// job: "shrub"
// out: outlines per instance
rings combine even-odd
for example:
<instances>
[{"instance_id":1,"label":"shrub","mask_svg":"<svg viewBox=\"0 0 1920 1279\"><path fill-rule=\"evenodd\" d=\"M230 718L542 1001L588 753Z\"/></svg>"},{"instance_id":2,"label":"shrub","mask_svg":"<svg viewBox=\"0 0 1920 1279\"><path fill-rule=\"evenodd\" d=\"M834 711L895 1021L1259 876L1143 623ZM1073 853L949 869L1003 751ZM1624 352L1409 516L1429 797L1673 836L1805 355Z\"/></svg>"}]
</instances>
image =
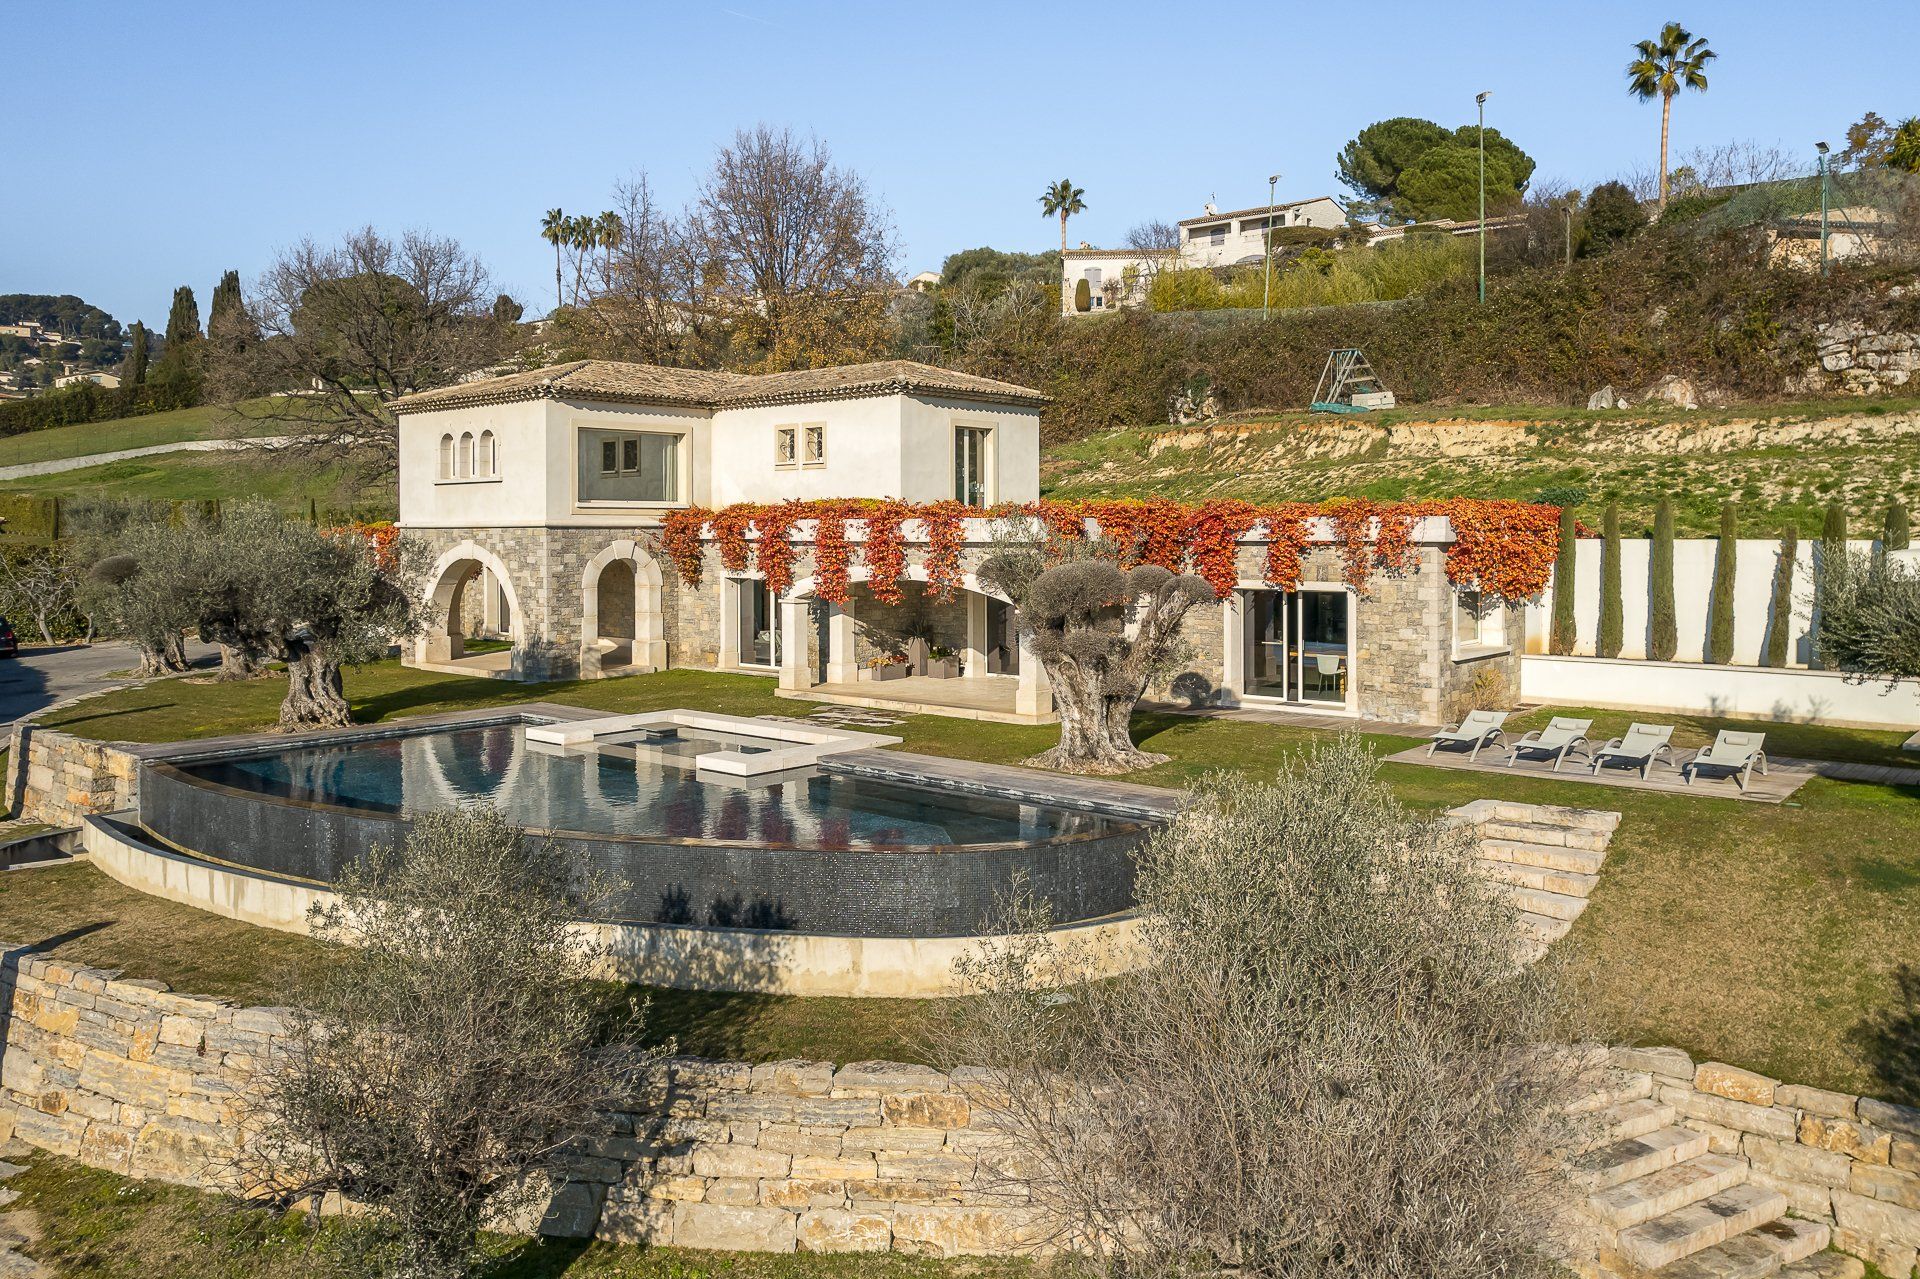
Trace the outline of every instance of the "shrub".
<instances>
[{"instance_id":1,"label":"shrub","mask_svg":"<svg viewBox=\"0 0 1920 1279\"><path fill-rule=\"evenodd\" d=\"M1824 667L1887 679L1920 677L1920 578L1904 567L1873 556L1850 556L1846 571L1827 575L1832 581L1824 587L1817 652Z\"/></svg>"},{"instance_id":2,"label":"shrub","mask_svg":"<svg viewBox=\"0 0 1920 1279\"><path fill-rule=\"evenodd\" d=\"M1798 532L1791 524L1782 530L1771 592L1771 607L1762 665L1777 668L1787 667L1794 605L1793 587L1798 551Z\"/></svg>"},{"instance_id":3,"label":"shrub","mask_svg":"<svg viewBox=\"0 0 1920 1279\"><path fill-rule=\"evenodd\" d=\"M1570 655L1577 645L1576 588L1578 542L1576 521L1571 506L1563 506L1559 513L1559 537L1553 583L1553 605L1550 636L1550 652L1556 655Z\"/></svg>"},{"instance_id":4,"label":"shrub","mask_svg":"<svg viewBox=\"0 0 1920 1279\"><path fill-rule=\"evenodd\" d=\"M1678 645L1674 589L1674 519L1671 500L1662 498L1656 510L1649 566L1650 611L1648 657L1657 661L1673 661Z\"/></svg>"},{"instance_id":5,"label":"shrub","mask_svg":"<svg viewBox=\"0 0 1920 1279\"><path fill-rule=\"evenodd\" d=\"M1053 984L1080 971L1080 958L1034 920L960 965L983 997L958 1004L941 1056L985 1067L980 1106L1041 1173L1027 1182L1041 1235L1096 1251L1110 1275L1236 1274L1276 1279L1341 1274L1345 1279L1522 1277L1548 1272L1536 1250L1558 1190L1544 1154L1576 1136L1566 1129L1566 1101L1580 1086L1570 1055L1540 1049L1562 1035L1553 965L1515 965L1518 916L1509 896L1473 869L1469 839L1436 818L1410 813L1377 778L1377 763L1352 735L1306 749L1268 785L1231 773L1207 779L1189 806L1142 850L1138 887L1146 967L1131 976L1079 986L1063 1001Z\"/></svg>"},{"instance_id":6,"label":"shrub","mask_svg":"<svg viewBox=\"0 0 1920 1279\"><path fill-rule=\"evenodd\" d=\"M1648 217L1638 198L1622 182L1612 181L1597 185L1587 198L1584 211L1584 226L1591 239L1606 248L1632 236L1647 224Z\"/></svg>"},{"instance_id":7,"label":"shrub","mask_svg":"<svg viewBox=\"0 0 1920 1279\"><path fill-rule=\"evenodd\" d=\"M1617 503L1609 503L1604 512L1601 574L1602 580L1601 602L1596 652L1602 658L1617 658L1623 647L1624 615L1621 552L1620 515Z\"/></svg>"},{"instance_id":8,"label":"shrub","mask_svg":"<svg viewBox=\"0 0 1920 1279\"><path fill-rule=\"evenodd\" d=\"M1074 293L1074 306L1076 311L1083 313L1089 312L1092 308L1092 298L1090 282L1084 277L1076 282Z\"/></svg>"},{"instance_id":9,"label":"shrub","mask_svg":"<svg viewBox=\"0 0 1920 1279\"><path fill-rule=\"evenodd\" d=\"M1705 654L1707 663L1721 665L1732 663L1734 653L1734 606L1738 526L1737 506L1730 502L1723 506L1720 532L1716 547L1714 575L1710 608L1710 621Z\"/></svg>"}]
</instances>

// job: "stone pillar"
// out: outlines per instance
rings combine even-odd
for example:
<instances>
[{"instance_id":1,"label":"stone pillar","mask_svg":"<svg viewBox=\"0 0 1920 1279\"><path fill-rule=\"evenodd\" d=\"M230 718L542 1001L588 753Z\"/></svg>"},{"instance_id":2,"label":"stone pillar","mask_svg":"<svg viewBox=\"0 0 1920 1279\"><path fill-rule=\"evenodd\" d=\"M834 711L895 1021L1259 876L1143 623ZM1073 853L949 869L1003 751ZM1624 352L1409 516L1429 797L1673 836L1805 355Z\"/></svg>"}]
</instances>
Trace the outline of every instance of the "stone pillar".
<instances>
[{"instance_id":1,"label":"stone pillar","mask_svg":"<svg viewBox=\"0 0 1920 1279\"><path fill-rule=\"evenodd\" d=\"M747 588L739 579L721 578L720 586L719 632L717 666L723 670L736 668L740 665L741 639L739 628L740 608L740 591Z\"/></svg>"},{"instance_id":2,"label":"stone pillar","mask_svg":"<svg viewBox=\"0 0 1920 1279\"><path fill-rule=\"evenodd\" d=\"M987 675L987 654L990 643L988 632L988 597L978 592L968 592L965 597L966 607L966 636L963 660L965 678L973 678Z\"/></svg>"},{"instance_id":3,"label":"stone pillar","mask_svg":"<svg viewBox=\"0 0 1920 1279\"><path fill-rule=\"evenodd\" d=\"M1246 623L1244 596L1237 590L1220 603L1223 641L1223 659L1221 685L1218 700L1221 706L1238 705L1245 680L1246 637L1244 628Z\"/></svg>"},{"instance_id":4,"label":"stone pillar","mask_svg":"<svg viewBox=\"0 0 1920 1279\"><path fill-rule=\"evenodd\" d=\"M852 684L858 681L859 670L853 606L851 602L845 605L827 605L831 610L828 622L828 650L825 656L825 677L828 684Z\"/></svg>"},{"instance_id":5,"label":"stone pillar","mask_svg":"<svg viewBox=\"0 0 1920 1279\"><path fill-rule=\"evenodd\" d=\"M809 658L810 601L802 599L783 599L778 601L778 623L780 630L780 659L778 687L783 690L803 690L813 685L812 668Z\"/></svg>"},{"instance_id":6,"label":"stone pillar","mask_svg":"<svg viewBox=\"0 0 1920 1279\"><path fill-rule=\"evenodd\" d=\"M1015 706L1016 714L1035 716L1050 714L1053 710L1053 700L1049 683L1042 664L1033 650L1030 631L1022 630L1019 636L1019 670Z\"/></svg>"},{"instance_id":7,"label":"stone pillar","mask_svg":"<svg viewBox=\"0 0 1920 1279\"><path fill-rule=\"evenodd\" d=\"M483 568L480 579L482 596L482 629L491 635L498 635L507 628L503 620L504 604L502 588L491 569Z\"/></svg>"}]
</instances>

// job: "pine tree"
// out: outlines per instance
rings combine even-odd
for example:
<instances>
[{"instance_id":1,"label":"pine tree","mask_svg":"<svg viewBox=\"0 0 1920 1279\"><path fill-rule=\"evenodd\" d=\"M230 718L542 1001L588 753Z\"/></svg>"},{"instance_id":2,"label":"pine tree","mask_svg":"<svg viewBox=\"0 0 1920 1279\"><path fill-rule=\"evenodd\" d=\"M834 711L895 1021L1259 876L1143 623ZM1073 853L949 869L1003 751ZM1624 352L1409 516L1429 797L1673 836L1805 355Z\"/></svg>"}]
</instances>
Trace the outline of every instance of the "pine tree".
<instances>
[{"instance_id":1,"label":"pine tree","mask_svg":"<svg viewBox=\"0 0 1920 1279\"><path fill-rule=\"evenodd\" d=\"M1674 516L1670 499L1662 498L1656 511L1649 568L1650 612L1649 658L1658 661L1672 661L1677 651L1677 628L1674 591Z\"/></svg>"},{"instance_id":2,"label":"pine tree","mask_svg":"<svg viewBox=\"0 0 1920 1279\"><path fill-rule=\"evenodd\" d=\"M1910 547L1910 533L1908 512L1902 500L1896 499L1889 504L1885 514L1882 537L1882 546L1884 551L1901 551Z\"/></svg>"},{"instance_id":3,"label":"pine tree","mask_svg":"<svg viewBox=\"0 0 1920 1279\"><path fill-rule=\"evenodd\" d=\"M198 305L190 286L183 285L175 289L165 335L166 343L170 349L201 337Z\"/></svg>"},{"instance_id":4,"label":"pine tree","mask_svg":"<svg viewBox=\"0 0 1920 1279\"><path fill-rule=\"evenodd\" d=\"M1602 658L1617 658L1623 647L1624 617L1621 552L1620 515L1617 503L1609 503L1605 509L1603 520L1602 566L1602 594L1596 652Z\"/></svg>"},{"instance_id":5,"label":"pine tree","mask_svg":"<svg viewBox=\"0 0 1920 1279\"><path fill-rule=\"evenodd\" d=\"M1575 584L1577 573L1577 530L1572 506L1562 506L1559 515L1559 541L1553 583L1553 605L1549 649L1553 655L1567 655L1572 653L1577 643Z\"/></svg>"},{"instance_id":6,"label":"pine tree","mask_svg":"<svg viewBox=\"0 0 1920 1279\"><path fill-rule=\"evenodd\" d=\"M1798 550L1798 531L1791 524L1782 530L1771 594L1771 611L1762 665L1775 668L1785 668L1787 662L1794 607L1793 586Z\"/></svg>"},{"instance_id":7,"label":"pine tree","mask_svg":"<svg viewBox=\"0 0 1920 1279\"><path fill-rule=\"evenodd\" d=\"M130 386L142 385L146 381L150 359L148 332L143 324L137 321L131 326L132 332L131 348L126 361L124 383Z\"/></svg>"},{"instance_id":8,"label":"pine tree","mask_svg":"<svg viewBox=\"0 0 1920 1279\"><path fill-rule=\"evenodd\" d=\"M1737 504L1729 502L1723 505L1719 538L1717 542L1709 628L1705 658L1709 664L1726 665L1732 663L1734 652L1734 601L1736 586L1738 527Z\"/></svg>"}]
</instances>

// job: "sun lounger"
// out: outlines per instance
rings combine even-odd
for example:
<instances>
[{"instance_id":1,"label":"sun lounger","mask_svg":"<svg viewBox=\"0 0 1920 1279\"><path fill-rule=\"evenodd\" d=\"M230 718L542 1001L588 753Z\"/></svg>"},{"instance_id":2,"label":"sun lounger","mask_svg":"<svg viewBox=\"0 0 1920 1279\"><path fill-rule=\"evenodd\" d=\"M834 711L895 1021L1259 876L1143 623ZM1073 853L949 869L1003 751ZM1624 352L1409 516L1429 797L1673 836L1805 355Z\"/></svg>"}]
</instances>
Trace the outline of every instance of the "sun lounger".
<instances>
[{"instance_id":1,"label":"sun lounger","mask_svg":"<svg viewBox=\"0 0 1920 1279\"><path fill-rule=\"evenodd\" d=\"M1664 754L1669 768L1675 765L1670 741L1673 731L1673 726L1636 723L1631 724L1625 736L1610 739L1592 754L1592 769L1596 775L1604 764L1622 763L1639 769L1643 779L1649 778L1652 765Z\"/></svg>"},{"instance_id":2,"label":"sun lounger","mask_svg":"<svg viewBox=\"0 0 1920 1279\"><path fill-rule=\"evenodd\" d=\"M1731 770L1737 778L1740 790L1745 791L1756 766L1763 777L1767 775L1767 759L1763 749L1765 734L1760 732L1741 732L1722 730L1711 745L1697 753L1681 770L1689 785L1693 783L1699 768L1704 766Z\"/></svg>"},{"instance_id":3,"label":"sun lounger","mask_svg":"<svg viewBox=\"0 0 1920 1279\"><path fill-rule=\"evenodd\" d=\"M1586 754L1588 749L1587 733L1593 720L1562 717L1553 717L1546 729L1532 731L1508 746L1508 767L1515 766L1523 751L1553 759L1552 771L1556 772L1570 753Z\"/></svg>"},{"instance_id":4,"label":"sun lounger","mask_svg":"<svg viewBox=\"0 0 1920 1279\"><path fill-rule=\"evenodd\" d=\"M1441 730L1431 738L1428 753L1430 757L1440 745L1471 747L1470 758L1477 761L1477 755L1483 747L1497 742L1503 735L1502 727L1508 716L1508 712L1476 710L1469 713L1456 728Z\"/></svg>"}]
</instances>

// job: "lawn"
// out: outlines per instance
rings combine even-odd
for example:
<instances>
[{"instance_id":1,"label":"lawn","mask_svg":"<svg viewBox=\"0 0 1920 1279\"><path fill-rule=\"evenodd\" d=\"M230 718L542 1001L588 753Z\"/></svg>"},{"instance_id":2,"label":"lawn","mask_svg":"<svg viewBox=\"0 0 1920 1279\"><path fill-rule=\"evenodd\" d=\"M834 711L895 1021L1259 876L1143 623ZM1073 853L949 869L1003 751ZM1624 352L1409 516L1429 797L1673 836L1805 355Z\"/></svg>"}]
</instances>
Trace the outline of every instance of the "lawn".
<instances>
[{"instance_id":1,"label":"lawn","mask_svg":"<svg viewBox=\"0 0 1920 1279\"><path fill-rule=\"evenodd\" d=\"M0 439L0 467L90 455L111 451L180 442L222 438L237 435L273 434L285 428L283 422L262 420L272 402L260 399L232 407L212 405L21 433Z\"/></svg>"},{"instance_id":2,"label":"lawn","mask_svg":"<svg viewBox=\"0 0 1920 1279\"><path fill-rule=\"evenodd\" d=\"M287 508L304 508L309 498L323 509L360 511L369 516L391 517L394 508L392 485L363 486L340 467L294 463L284 457L220 452L175 452L121 460L52 474L4 480L5 489L41 496L174 501L233 500L260 496Z\"/></svg>"},{"instance_id":3,"label":"lawn","mask_svg":"<svg viewBox=\"0 0 1920 1279\"><path fill-rule=\"evenodd\" d=\"M230 1199L155 1182L136 1182L42 1153L32 1156L30 1168L7 1183L21 1193L12 1220L29 1213L39 1236L30 1253L59 1274L97 1279L295 1279L332 1270L315 1264L316 1242L308 1217L237 1208ZM716 1253L691 1250L500 1238L489 1241L496 1258L488 1279L732 1279L990 1279L1030 1273L1032 1264L1021 1260L973 1258L945 1262L897 1255ZM331 1221L322 1227L321 1243L339 1225Z\"/></svg>"},{"instance_id":4,"label":"lawn","mask_svg":"<svg viewBox=\"0 0 1920 1279\"><path fill-rule=\"evenodd\" d=\"M1886 1095L1875 1065L1852 1041L1855 1030L1895 999L1895 964L1913 960L1920 927L1920 789L1813 780L1786 806L1770 806L1717 797L1642 793L1525 776L1505 777L1387 763L1381 774L1409 804L1438 808L1488 796L1619 810L1624 817L1600 882L1567 947L1583 978L1581 998L1602 1032L1615 1039L1669 1044L1797 1082ZM612 711L688 706L735 714L796 713L765 679L689 671L585 683L522 685L419 672L384 663L349 673L348 693L361 720L545 699ZM925 1008L904 1004L661 995L658 1027L683 1035L683 1048L759 1057L800 1053L845 1058L910 1054ZM105 738L156 741L256 729L272 723L282 685L271 679L243 685L156 683L95 698L48 717L45 723ZM1266 774L1320 732L1300 728L1145 711L1136 720L1136 739L1172 759L1132 780L1176 787L1217 768ZM214 962L224 933L196 913L191 930L157 922L119 937L107 928L70 941L77 958L120 944L112 963L167 979L170 964ZM1056 729L914 717L896 730L906 749L1011 764L1052 744ZM0 898L0 928L58 933L149 902L100 907L78 891L47 890L37 903L7 904L36 871L7 876ZM1782 753L1885 761L1899 736L1763 724ZM1380 755L1403 749L1413 739L1384 733L1367 740ZM1719 721L1683 722L1681 736L1702 739ZM1596 730L1610 731L1626 717L1596 712ZM182 948L207 951L207 956L174 956ZM234 981L264 980L241 969Z\"/></svg>"}]
</instances>

